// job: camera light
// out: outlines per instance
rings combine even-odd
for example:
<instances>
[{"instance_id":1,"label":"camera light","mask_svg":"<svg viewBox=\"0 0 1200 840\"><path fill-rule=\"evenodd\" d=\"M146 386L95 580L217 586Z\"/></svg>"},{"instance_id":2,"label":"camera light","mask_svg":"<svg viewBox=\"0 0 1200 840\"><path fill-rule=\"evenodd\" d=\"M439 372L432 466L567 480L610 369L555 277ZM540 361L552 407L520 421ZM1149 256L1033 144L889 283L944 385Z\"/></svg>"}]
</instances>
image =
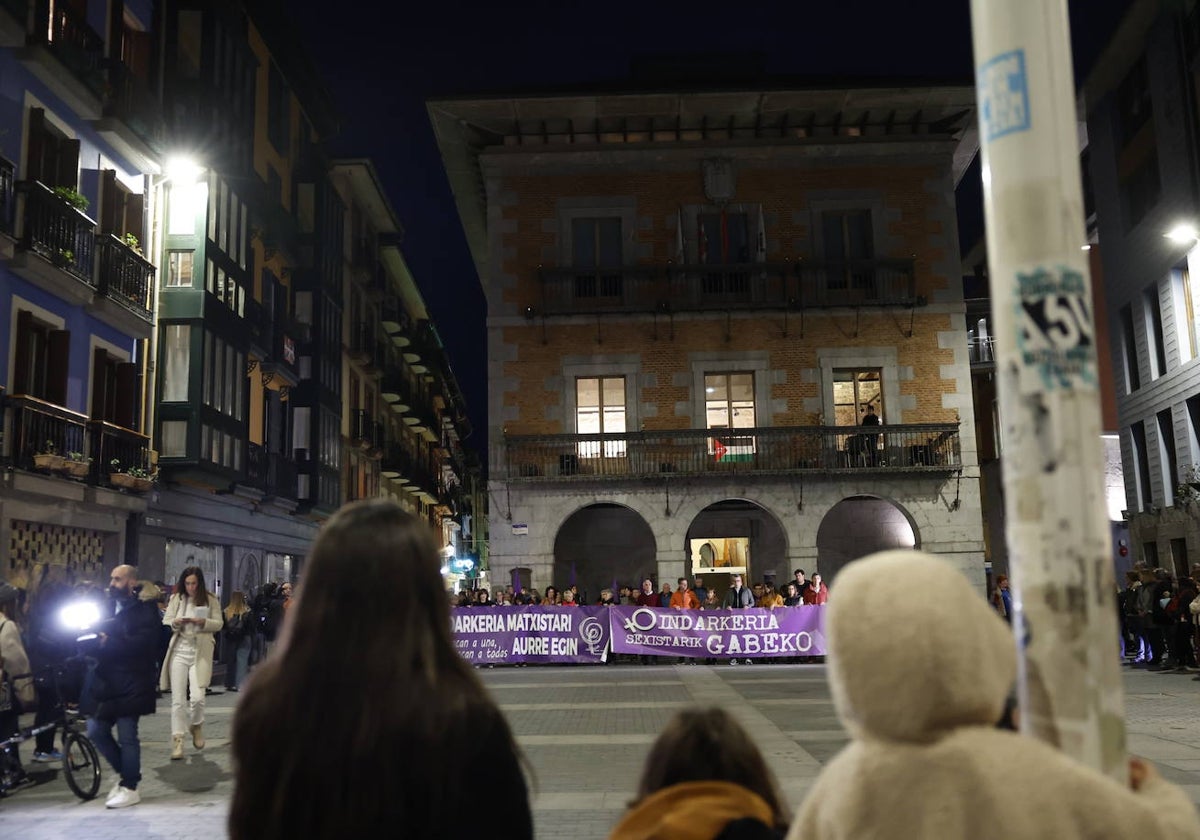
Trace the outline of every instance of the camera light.
<instances>
[{"instance_id":1,"label":"camera light","mask_svg":"<svg viewBox=\"0 0 1200 840\"><path fill-rule=\"evenodd\" d=\"M84 630L90 628L100 620L100 611L97 605L91 601L77 601L64 606L59 614L59 620L66 628L74 630Z\"/></svg>"}]
</instances>

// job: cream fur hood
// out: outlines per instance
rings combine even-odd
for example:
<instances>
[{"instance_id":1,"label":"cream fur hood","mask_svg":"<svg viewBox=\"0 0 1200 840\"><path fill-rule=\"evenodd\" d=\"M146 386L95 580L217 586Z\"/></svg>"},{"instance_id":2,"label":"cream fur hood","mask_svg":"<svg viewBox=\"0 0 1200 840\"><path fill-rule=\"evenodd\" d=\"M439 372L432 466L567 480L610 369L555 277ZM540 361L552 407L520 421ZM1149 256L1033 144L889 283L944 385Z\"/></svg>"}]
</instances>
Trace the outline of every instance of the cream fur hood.
<instances>
[{"instance_id":1,"label":"cream fur hood","mask_svg":"<svg viewBox=\"0 0 1200 840\"><path fill-rule=\"evenodd\" d=\"M800 809L788 840L945 840L956 837L977 840L1078 840L1098 838L1200 838L1200 819L1185 793L1155 774L1136 793L1030 737L995 729L1016 674L1015 646L1010 630L955 568L933 556L915 551L887 551L854 562L841 571L831 592L826 617L830 683L836 711L853 739L822 771Z\"/></svg>"}]
</instances>

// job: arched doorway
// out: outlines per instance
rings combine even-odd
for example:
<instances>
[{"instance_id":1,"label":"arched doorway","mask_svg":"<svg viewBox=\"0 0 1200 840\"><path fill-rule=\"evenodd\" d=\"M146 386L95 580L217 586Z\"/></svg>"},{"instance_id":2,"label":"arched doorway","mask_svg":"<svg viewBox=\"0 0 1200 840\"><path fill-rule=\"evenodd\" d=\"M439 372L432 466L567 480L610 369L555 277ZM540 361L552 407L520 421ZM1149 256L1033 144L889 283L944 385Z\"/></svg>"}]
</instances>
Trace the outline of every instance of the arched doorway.
<instances>
[{"instance_id":1,"label":"arched doorway","mask_svg":"<svg viewBox=\"0 0 1200 840\"><path fill-rule=\"evenodd\" d=\"M560 589L574 581L579 588L582 603L591 604L598 600L601 589L617 584L634 585L647 576L657 578L657 553L656 540L650 527L640 515L628 507L612 503L598 503L580 509L566 519L556 534L554 548L554 580L534 583L541 589L551 582Z\"/></svg>"},{"instance_id":2,"label":"arched doorway","mask_svg":"<svg viewBox=\"0 0 1200 840\"><path fill-rule=\"evenodd\" d=\"M919 543L918 536L906 512L891 502L875 496L858 495L844 499L832 507L822 520L817 533L818 570L827 584L831 584L840 569L848 563L877 551L898 548L915 548Z\"/></svg>"},{"instance_id":3,"label":"arched doorway","mask_svg":"<svg viewBox=\"0 0 1200 840\"><path fill-rule=\"evenodd\" d=\"M722 598L729 586L731 570L743 568L746 585L766 581L782 584L791 577L787 564L788 550L786 534L783 527L772 513L754 502L741 499L728 499L710 505L699 512L688 528L685 543L687 561L684 566L691 581L698 574L704 578L705 588L714 589Z\"/></svg>"}]
</instances>

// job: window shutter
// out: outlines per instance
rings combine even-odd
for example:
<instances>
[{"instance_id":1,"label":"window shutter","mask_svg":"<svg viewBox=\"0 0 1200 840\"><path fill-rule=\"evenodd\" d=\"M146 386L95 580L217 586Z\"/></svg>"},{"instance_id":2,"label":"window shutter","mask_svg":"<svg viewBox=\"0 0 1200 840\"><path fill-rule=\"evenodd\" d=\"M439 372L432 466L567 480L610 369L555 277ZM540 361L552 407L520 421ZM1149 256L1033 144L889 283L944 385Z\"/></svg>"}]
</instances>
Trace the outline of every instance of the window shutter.
<instances>
[{"instance_id":1,"label":"window shutter","mask_svg":"<svg viewBox=\"0 0 1200 840\"><path fill-rule=\"evenodd\" d=\"M134 363L119 363L116 367L114 423L125 428L138 431L139 427L141 387L140 389L141 375L140 366Z\"/></svg>"},{"instance_id":2,"label":"window shutter","mask_svg":"<svg viewBox=\"0 0 1200 840\"><path fill-rule=\"evenodd\" d=\"M102 349L93 349L90 418L105 420L109 419L106 412L108 383L107 370L107 353Z\"/></svg>"},{"instance_id":3,"label":"window shutter","mask_svg":"<svg viewBox=\"0 0 1200 840\"><path fill-rule=\"evenodd\" d=\"M44 160L46 152L46 139L44 110L40 108L30 108L28 112L27 129L27 141L25 175L27 179L46 183L50 176L45 172Z\"/></svg>"},{"instance_id":4,"label":"window shutter","mask_svg":"<svg viewBox=\"0 0 1200 840\"><path fill-rule=\"evenodd\" d=\"M77 189L79 181L80 140L76 139L66 139L59 141L58 150L57 173L55 183L51 186L64 186Z\"/></svg>"},{"instance_id":5,"label":"window shutter","mask_svg":"<svg viewBox=\"0 0 1200 840\"><path fill-rule=\"evenodd\" d=\"M139 193L125 193L125 200L124 233L131 234L136 237L144 251L148 250L144 232L145 206L144 195Z\"/></svg>"},{"instance_id":6,"label":"window shutter","mask_svg":"<svg viewBox=\"0 0 1200 840\"><path fill-rule=\"evenodd\" d=\"M51 330L48 336L46 366L46 400L60 406L65 406L67 401L67 390L69 366L70 332L66 330Z\"/></svg>"},{"instance_id":7,"label":"window shutter","mask_svg":"<svg viewBox=\"0 0 1200 840\"><path fill-rule=\"evenodd\" d=\"M105 169L101 171L100 186L100 210L98 220L101 234L114 234L120 236L121 220L123 208L122 196L123 191L117 184L114 170Z\"/></svg>"},{"instance_id":8,"label":"window shutter","mask_svg":"<svg viewBox=\"0 0 1200 840\"><path fill-rule=\"evenodd\" d=\"M33 324L32 312L25 310L20 310L17 317L16 338L16 344L14 350L14 379L12 385L12 394L28 394L31 384L29 377L31 358L31 331Z\"/></svg>"}]
</instances>

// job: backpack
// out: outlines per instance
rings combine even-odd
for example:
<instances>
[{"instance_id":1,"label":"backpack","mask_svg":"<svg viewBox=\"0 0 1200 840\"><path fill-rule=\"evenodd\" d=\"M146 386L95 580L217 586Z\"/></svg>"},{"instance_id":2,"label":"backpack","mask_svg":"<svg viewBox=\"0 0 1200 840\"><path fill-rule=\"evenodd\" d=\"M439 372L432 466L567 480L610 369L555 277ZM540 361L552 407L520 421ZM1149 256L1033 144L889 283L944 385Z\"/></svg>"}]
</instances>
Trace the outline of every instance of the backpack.
<instances>
[{"instance_id":1,"label":"backpack","mask_svg":"<svg viewBox=\"0 0 1200 840\"><path fill-rule=\"evenodd\" d=\"M1180 593L1175 593L1170 599L1164 610L1167 617L1173 621L1178 621L1182 616L1183 605L1181 600Z\"/></svg>"},{"instance_id":2,"label":"backpack","mask_svg":"<svg viewBox=\"0 0 1200 840\"><path fill-rule=\"evenodd\" d=\"M237 642L244 638L249 628L247 621L248 613L242 613L234 615L225 622L224 632L226 636L230 641Z\"/></svg>"}]
</instances>

